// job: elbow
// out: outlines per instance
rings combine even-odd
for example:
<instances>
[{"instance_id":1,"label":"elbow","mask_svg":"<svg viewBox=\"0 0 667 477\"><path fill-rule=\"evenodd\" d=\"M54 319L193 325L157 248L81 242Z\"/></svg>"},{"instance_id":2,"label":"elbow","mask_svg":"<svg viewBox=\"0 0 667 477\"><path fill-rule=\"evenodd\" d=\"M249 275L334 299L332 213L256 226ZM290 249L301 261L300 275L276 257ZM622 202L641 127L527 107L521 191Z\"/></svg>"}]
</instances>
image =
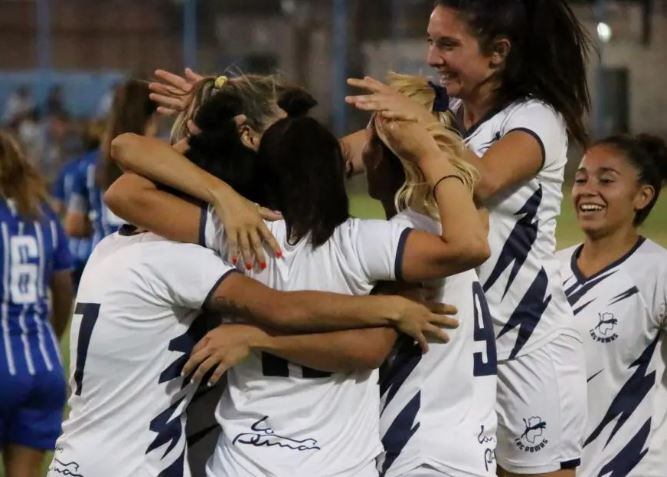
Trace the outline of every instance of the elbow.
<instances>
[{"instance_id":1,"label":"elbow","mask_svg":"<svg viewBox=\"0 0 667 477\"><path fill-rule=\"evenodd\" d=\"M130 169L131 160L130 160L133 148L137 141L138 135L131 133L123 133L114 138L111 142L110 147L110 155L113 161L115 161L122 169Z\"/></svg>"},{"instance_id":2,"label":"elbow","mask_svg":"<svg viewBox=\"0 0 667 477\"><path fill-rule=\"evenodd\" d=\"M487 236L484 234L473 239L468 245L468 258L471 268L477 267L483 264L487 260L489 259L491 252Z\"/></svg>"},{"instance_id":3,"label":"elbow","mask_svg":"<svg viewBox=\"0 0 667 477\"><path fill-rule=\"evenodd\" d=\"M475 185L474 197L475 201L482 204L502 191L502 185L498 182L488 177L484 177Z\"/></svg>"},{"instance_id":4,"label":"elbow","mask_svg":"<svg viewBox=\"0 0 667 477\"><path fill-rule=\"evenodd\" d=\"M469 269L477 267L484 263L489 258L491 253L489 244L486 233L480 233L468 238L457 254L462 267Z\"/></svg>"}]
</instances>

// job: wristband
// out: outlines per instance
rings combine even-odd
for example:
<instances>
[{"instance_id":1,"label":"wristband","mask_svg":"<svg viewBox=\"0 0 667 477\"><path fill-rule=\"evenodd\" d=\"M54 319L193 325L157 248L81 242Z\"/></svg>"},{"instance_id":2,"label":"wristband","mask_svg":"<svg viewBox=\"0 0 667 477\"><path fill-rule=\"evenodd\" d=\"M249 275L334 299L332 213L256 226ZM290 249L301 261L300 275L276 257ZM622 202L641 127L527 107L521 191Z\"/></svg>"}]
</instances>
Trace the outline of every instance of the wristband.
<instances>
[{"instance_id":1,"label":"wristband","mask_svg":"<svg viewBox=\"0 0 667 477\"><path fill-rule=\"evenodd\" d=\"M436 190L438 186L439 185L444 181L448 179L455 179L460 180L461 184L465 186L465 182L464 181L459 175L455 174L449 174L451 175L446 175L442 177L437 181L436 182L432 188L432 193L434 200L437 200L436 195Z\"/></svg>"}]
</instances>

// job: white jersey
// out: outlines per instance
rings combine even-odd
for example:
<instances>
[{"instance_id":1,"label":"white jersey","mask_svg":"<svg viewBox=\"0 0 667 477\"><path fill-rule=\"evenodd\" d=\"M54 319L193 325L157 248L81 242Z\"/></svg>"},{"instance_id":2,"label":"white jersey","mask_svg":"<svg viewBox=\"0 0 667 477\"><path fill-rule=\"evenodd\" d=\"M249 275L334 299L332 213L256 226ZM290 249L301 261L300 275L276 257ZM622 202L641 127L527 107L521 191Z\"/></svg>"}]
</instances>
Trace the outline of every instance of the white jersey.
<instances>
[{"instance_id":1,"label":"white jersey","mask_svg":"<svg viewBox=\"0 0 667 477\"><path fill-rule=\"evenodd\" d=\"M357 477L377 476L375 460L382 450L379 434L379 399L377 370L348 373L330 373L299 366L267 353L255 352L247 359L227 372L228 388L216 411L216 417L223 430L214 455L207 465L207 476L247 477L267 476L290 477L334 476ZM395 223L350 219L337 227L329 241L314 249L306 238L293 245L287 242L285 221L266 223L283 250L283 258L269 260L267 269L261 272L248 272L250 276L277 290L317 290L353 295L368 295L378 280L394 280L399 276L403 244L409 231ZM224 253L226 245L223 231L217 220L209 215L206 226L206 245Z\"/></svg>"},{"instance_id":2,"label":"white jersey","mask_svg":"<svg viewBox=\"0 0 667 477\"><path fill-rule=\"evenodd\" d=\"M489 242L492 256L477 270L488 300L495 327L499 360L512 359L539 347L572 325L572 314L558 279L558 264L554 256L556 219L560 212L563 179L568 143L566 126L561 116L550 107L537 100L526 100L513 103L501 110L493 112L465 134L465 143L481 158L491 146L510 132L520 130L532 135L542 147L544 162L536 176L498 194L486 202L490 215Z\"/></svg>"},{"instance_id":3,"label":"white jersey","mask_svg":"<svg viewBox=\"0 0 667 477\"><path fill-rule=\"evenodd\" d=\"M662 477L667 476L667 376L665 369L667 358L667 341L663 338L667 327L667 250L651 241L642 238L628 254L592 276L584 277L575 263L582 246L572 247L559 252L562 277L568 298L574 310L576 323L584 342L588 383L588 419L584 439L584 452L578 474L584 477Z\"/></svg>"},{"instance_id":4,"label":"white jersey","mask_svg":"<svg viewBox=\"0 0 667 477\"><path fill-rule=\"evenodd\" d=\"M377 463L381 475L389 477L401 476L424 464L446 475L485 477L496 476L494 453L496 438L496 352L492 321L483 291L474 269L424 285L432 291L432 301L455 305L458 310L457 317L460 323L456 330L449 330L451 341L447 344L430 343L429 353L423 354L413 341L400 338L395 352L381 371L381 433L385 453ZM408 210L394 217L391 222L440 235L440 224L427 216Z\"/></svg>"},{"instance_id":5,"label":"white jersey","mask_svg":"<svg viewBox=\"0 0 667 477\"><path fill-rule=\"evenodd\" d=\"M192 348L205 332L204 321L195 319L210 293L231 270L214 252L200 246L171 242L150 233L125 236L117 233L103 239L96 247L82 275L70 335L71 365L70 415L63 425L63 433L58 440L48 476L119 477L190 476L186 455L184 411L195 389L181 378L181 370Z\"/></svg>"}]
</instances>

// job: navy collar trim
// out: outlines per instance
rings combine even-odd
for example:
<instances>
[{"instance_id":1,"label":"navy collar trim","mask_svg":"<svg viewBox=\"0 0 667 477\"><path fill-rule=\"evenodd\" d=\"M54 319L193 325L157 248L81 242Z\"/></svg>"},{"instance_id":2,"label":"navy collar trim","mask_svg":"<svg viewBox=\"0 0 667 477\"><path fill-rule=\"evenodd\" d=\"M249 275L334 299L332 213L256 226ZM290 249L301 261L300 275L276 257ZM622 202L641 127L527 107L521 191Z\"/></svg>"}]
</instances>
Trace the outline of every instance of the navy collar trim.
<instances>
[{"instance_id":1,"label":"navy collar trim","mask_svg":"<svg viewBox=\"0 0 667 477\"><path fill-rule=\"evenodd\" d=\"M632 256L637 249L645 242L646 238L642 236L640 236L632 248L624 255L599 271L588 277L585 276L578 266L577 261L583 248L584 244L579 245L572 255L571 260L571 268L579 283L584 283L591 280L616 267Z\"/></svg>"}]
</instances>

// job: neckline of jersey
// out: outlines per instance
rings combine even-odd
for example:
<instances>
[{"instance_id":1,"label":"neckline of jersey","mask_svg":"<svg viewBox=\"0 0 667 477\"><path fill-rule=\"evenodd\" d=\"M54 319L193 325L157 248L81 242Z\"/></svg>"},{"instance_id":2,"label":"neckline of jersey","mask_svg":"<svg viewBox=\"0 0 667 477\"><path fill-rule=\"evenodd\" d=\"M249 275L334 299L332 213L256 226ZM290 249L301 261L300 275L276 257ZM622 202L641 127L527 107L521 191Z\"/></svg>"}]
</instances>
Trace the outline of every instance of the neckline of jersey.
<instances>
[{"instance_id":1,"label":"neckline of jersey","mask_svg":"<svg viewBox=\"0 0 667 477\"><path fill-rule=\"evenodd\" d=\"M454 113L456 120L456 125L459 132L464 139L468 139L481 125L489 120L513 103L512 101L501 103L490 110L481 118L469 128L465 130L463 116L464 109L463 106L463 102L461 101L458 108Z\"/></svg>"},{"instance_id":2,"label":"neckline of jersey","mask_svg":"<svg viewBox=\"0 0 667 477\"><path fill-rule=\"evenodd\" d=\"M646 238L640 235L636 242L628 252L621 257L587 278L577 265L577 261L583 248L584 244L580 244L575 250L571 259L571 267L573 272L579 283L584 283L591 280L616 267L626 260L645 242Z\"/></svg>"}]
</instances>

